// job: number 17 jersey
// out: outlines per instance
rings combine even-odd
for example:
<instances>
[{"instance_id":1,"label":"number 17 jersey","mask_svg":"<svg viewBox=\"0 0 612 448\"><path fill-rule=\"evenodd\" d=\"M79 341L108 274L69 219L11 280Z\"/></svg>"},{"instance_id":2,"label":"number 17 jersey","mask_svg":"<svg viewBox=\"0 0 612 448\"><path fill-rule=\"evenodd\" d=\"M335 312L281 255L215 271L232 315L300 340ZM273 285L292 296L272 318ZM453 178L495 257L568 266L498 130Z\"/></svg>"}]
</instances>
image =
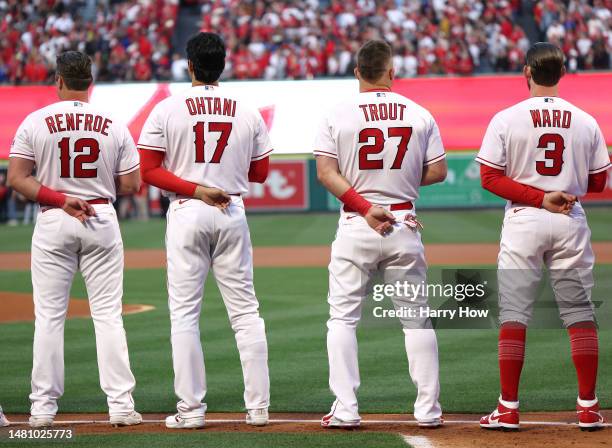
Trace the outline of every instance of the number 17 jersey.
<instances>
[{"instance_id":1,"label":"number 17 jersey","mask_svg":"<svg viewBox=\"0 0 612 448\"><path fill-rule=\"evenodd\" d=\"M438 127L431 114L427 110L401 95L388 91L376 91L359 92L353 97L335 106L322 120L315 140L314 155L336 158L341 173L356 191L373 204L386 205L417 200L424 166L443 160L445 153Z\"/></svg>"},{"instance_id":2,"label":"number 17 jersey","mask_svg":"<svg viewBox=\"0 0 612 448\"><path fill-rule=\"evenodd\" d=\"M157 104L144 124L138 143L138 149L160 151L165 153L163 167L182 179L204 186L220 188L229 194L244 194L248 192L248 170L251 162L263 159L271 154L272 148L265 123L257 110L242 102L224 88L210 85L201 85L192 87L183 92L173 95Z\"/></svg>"},{"instance_id":3,"label":"number 17 jersey","mask_svg":"<svg viewBox=\"0 0 612 448\"><path fill-rule=\"evenodd\" d=\"M547 191L563 191L580 197L586 194L588 186L588 176L609 169L611 165L604 137L595 119L577 107L558 97L532 97L496 114L489 124L476 160L482 164L505 171L506 175L517 182Z\"/></svg>"}]
</instances>

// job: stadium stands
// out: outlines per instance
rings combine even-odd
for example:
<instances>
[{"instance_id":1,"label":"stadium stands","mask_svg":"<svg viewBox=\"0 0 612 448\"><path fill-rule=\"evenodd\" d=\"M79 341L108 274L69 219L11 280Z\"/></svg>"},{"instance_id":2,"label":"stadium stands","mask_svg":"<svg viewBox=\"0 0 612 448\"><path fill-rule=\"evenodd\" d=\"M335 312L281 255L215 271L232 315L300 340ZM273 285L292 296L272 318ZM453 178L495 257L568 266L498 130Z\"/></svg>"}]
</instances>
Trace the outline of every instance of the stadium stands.
<instances>
[{"instance_id":1,"label":"stadium stands","mask_svg":"<svg viewBox=\"0 0 612 448\"><path fill-rule=\"evenodd\" d=\"M395 64L398 75L404 77L423 75L464 75L478 73L519 71L530 41L548 40L559 44L567 54L569 70L609 69L612 44L612 0L546 0L537 2L530 0L278 0L274 1L193 0L181 2L181 7L192 9L201 18L200 29L222 33L230 49L225 79L292 79L350 75L354 66L353 53L364 40L384 37L396 50ZM44 83L51 82L55 55L65 49L86 50L95 61L98 81L185 79L186 61L179 55L183 48L172 48L179 9L179 0L130 0L126 1L60 0L8 0L0 3L0 83Z\"/></svg>"}]
</instances>

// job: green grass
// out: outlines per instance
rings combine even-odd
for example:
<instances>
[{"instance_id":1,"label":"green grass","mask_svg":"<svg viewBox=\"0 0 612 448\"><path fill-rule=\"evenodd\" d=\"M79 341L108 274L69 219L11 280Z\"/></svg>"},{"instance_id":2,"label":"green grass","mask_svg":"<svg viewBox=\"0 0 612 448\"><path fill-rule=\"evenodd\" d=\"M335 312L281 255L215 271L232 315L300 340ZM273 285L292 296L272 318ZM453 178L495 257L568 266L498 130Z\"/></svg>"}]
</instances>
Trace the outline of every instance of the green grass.
<instances>
[{"instance_id":1,"label":"green grass","mask_svg":"<svg viewBox=\"0 0 612 448\"><path fill-rule=\"evenodd\" d=\"M327 276L326 268L257 268L255 272L255 282L269 339L272 394L272 411L327 412L332 400L327 384L327 361L325 343ZM132 366L138 382L135 397L138 409L144 412L173 412L175 404L169 335L169 321L166 300L165 275L164 270L128 270L125 279L125 302L156 305L154 312L125 316ZM495 329L469 330L446 330L438 330L441 368L442 402L445 412L486 412L495 401L498 391L497 360L497 333ZM362 382L360 401L362 412L411 412L415 392L409 378L402 334L395 323L381 327L369 325L364 321L359 333ZM556 410L572 408L576 394L575 378L569 354L569 343L563 330L530 330L521 398L523 410ZM209 390L207 401L210 411L239 411L243 409L241 368L234 340L219 293L213 281L208 280L201 323ZM106 410L105 398L99 389L92 321L88 319L70 319L66 325L66 392L59 405L62 412L102 412ZM0 324L0 396L7 412L27 412L31 361L32 323ZM599 311L601 351L600 359L599 396L604 405L612 404L612 352L611 307L603 305ZM29 272L0 272L2 290L31 291ZM596 297L607 297L612 289L612 266L598 266ZM78 278L71 293L75 297L85 297L84 285Z\"/></svg>"},{"instance_id":2,"label":"green grass","mask_svg":"<svg viewBox=\"0 0 612 448\"><path fill-rule=\"evenodd\" d=\"M301 213L297 214L254 214L249 216L249 223L254 246L319 245L329 245L334 237L338 217L337 213L325 213L313 214ZM423 237L425 243L458 243L483 242L498 243L504 211L498 209L482 210L420 211L419 216L425 226ZM153 219L148 222L127 221L122 223L122 231L125 248L162 248L164 244L165 221L161 219ZM29 251L32 226L9 227L0 226L0 251ZM590 207L587 211L594 241L610 241L610 217L612 213L612 207Z\"/></svg>"},{"instance_id":3,"label":"green grass","mask_svg":"<svg viewBox=\"0 0 612 448\"><path fill-rule=\"evenodd\" d=\"M98 448L102 446L128 448L140 448L144 446L148 448L166 448L172 446L179 446L183 448L199 448L203 447L228 448L292 448L296 447L323 448L352 448L356 446L367 448L406 448L406 443L397 435L387 433L341 432L334 432L325 434L315 433L299 433L295 434L281 433L220 433L200 431L176 434L160 433L140 434L78 435L78 427L76 438L72 441L20 441L14 442L0 438L0 446L7 447L39 447L45 445L57 447L64 446L77 448Z\"/></svg>"}]
</instances>

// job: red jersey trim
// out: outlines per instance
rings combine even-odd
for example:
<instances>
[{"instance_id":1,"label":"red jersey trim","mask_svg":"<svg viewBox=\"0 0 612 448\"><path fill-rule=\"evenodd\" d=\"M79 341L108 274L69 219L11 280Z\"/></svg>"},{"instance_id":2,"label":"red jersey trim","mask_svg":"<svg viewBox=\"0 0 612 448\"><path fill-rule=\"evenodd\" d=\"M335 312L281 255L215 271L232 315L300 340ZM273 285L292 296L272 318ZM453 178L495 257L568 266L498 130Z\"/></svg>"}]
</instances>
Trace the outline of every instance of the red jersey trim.
<instances>
[{"instance_id":1,"label":"red jersey trim","mask_svg":"<svg viewBox=\"0 0 612 448\"><path fill-rule=\"evenodd\" d=\"M478 156L475 160L480 163L484 164L493 168L502 169L506 170L504 169L506 168L505 165L500 165L482 158L483 157Z\"/></svg>"},{"instance_id":2,"label":"red jersey trim","mask_svg":"<svg viewBox=\"0 0 612 448\"><path fill-rule=\"evenodd\" d=\"M362 92L362 93L373 92L390 92L393 90L389 89L370 89Z\"/></svg>"},{"instance_id":3,"label":"red jersey trim","mask_svg":"<svg viewBox=\"0 0 612 448\"><path fill-rule=\"evenodd\" d=\"M119 171L115 174L120 175L129 174L129 173L134 171L138 169L140 167L140 163L138 163L133 166L127 169Z\"/></svg>"},{"instance_id":4,"label":"red jersey trim","mask_svg":"<svg viewBox=\"0 0 612 448\"><path fill-rule=\"evenodd\" d=\"M9 153L9 157L13 157L22 158L30 160L35 160L35 157L26 154L14 152Z\"/></svg>"},{"instance_id":5,"label":"red jersey trim","mask_svg":"<svg viewBox=\"0 0 612 448\"><path fill-rule=\"evenodd\" d=\"M251 161L256 161L261 160L269 156L273 151L273 149L271 149L262 154L251 158Z\"/></svg>"},{"instance_id":6,"label":"red jersey trim","mask_svg":"<svg viewBox=\"0 0 612 448\"><path fill-rule=\"evenodd\" d=\"M589 170L589 174L596 174L600 172L608 170L612 165L610 162L602 167L593 170Z\"/></svg>"},{"instance_id":7,"label":"red jersey trim","mask_svg":"<svg viewBox=\"0 0 612 448\"><path fill-rule=\"evenodd\" d=\"M314 155L318 155L330 157L337 159L338 157L337 155L331 152L320 150L316 150L312 152Z\"/></svg>"},{"instance_id":8,"label":"red jersey trim","mask_svg":"<svg viewBox=\"0 0 612 448\"><path fill-rule=\"evenodd\" d=\"M167 148L153 145L148 145L139 143L138 142L137 147L144 149L161 150L166 151L166 149Z\"/></svg>"},{"instance_id":9,"label":"red jersey trim","mask_svg":"<svg viewBox=\"0 0 612 448\"><path fill-rule=\"evenodd\" d=\"M441 155L429 160L425 162L424 161L424 166L426 166L432 164L445 158L446 158L446 154L445 153Z\"/></svg>"}]
</instances>

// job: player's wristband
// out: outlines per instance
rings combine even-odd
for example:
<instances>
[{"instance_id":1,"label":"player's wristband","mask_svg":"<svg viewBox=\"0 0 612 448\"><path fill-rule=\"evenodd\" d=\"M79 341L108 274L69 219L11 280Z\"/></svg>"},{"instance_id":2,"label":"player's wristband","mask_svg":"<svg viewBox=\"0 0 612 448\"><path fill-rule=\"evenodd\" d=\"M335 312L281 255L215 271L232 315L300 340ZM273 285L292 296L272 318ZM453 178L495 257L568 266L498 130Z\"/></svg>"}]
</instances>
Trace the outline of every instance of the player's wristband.
<instances>
[{"instance_id":1,"label":"player's wristband","mask_svg":"<svg viewBox=\"0 0 612 448\"><path fill-rule=\"evenodd\" d=\"M360 215L365 216L369 210L373 206L370 202L365 199L351 187L342 195L339 198L347 207L359 213Z\"/></svg>"},{"instance_id":2,"label":"player's wristband","mask_svg":"<svg viewBox=\"0 0 612 448\"><path fill-rule=\"evenodd\" d=\"M41 186L38 192L36 200L42 205L47 205L62 208L66 200L66 195L41 185Z\"/></svg>"}]
</instances>

